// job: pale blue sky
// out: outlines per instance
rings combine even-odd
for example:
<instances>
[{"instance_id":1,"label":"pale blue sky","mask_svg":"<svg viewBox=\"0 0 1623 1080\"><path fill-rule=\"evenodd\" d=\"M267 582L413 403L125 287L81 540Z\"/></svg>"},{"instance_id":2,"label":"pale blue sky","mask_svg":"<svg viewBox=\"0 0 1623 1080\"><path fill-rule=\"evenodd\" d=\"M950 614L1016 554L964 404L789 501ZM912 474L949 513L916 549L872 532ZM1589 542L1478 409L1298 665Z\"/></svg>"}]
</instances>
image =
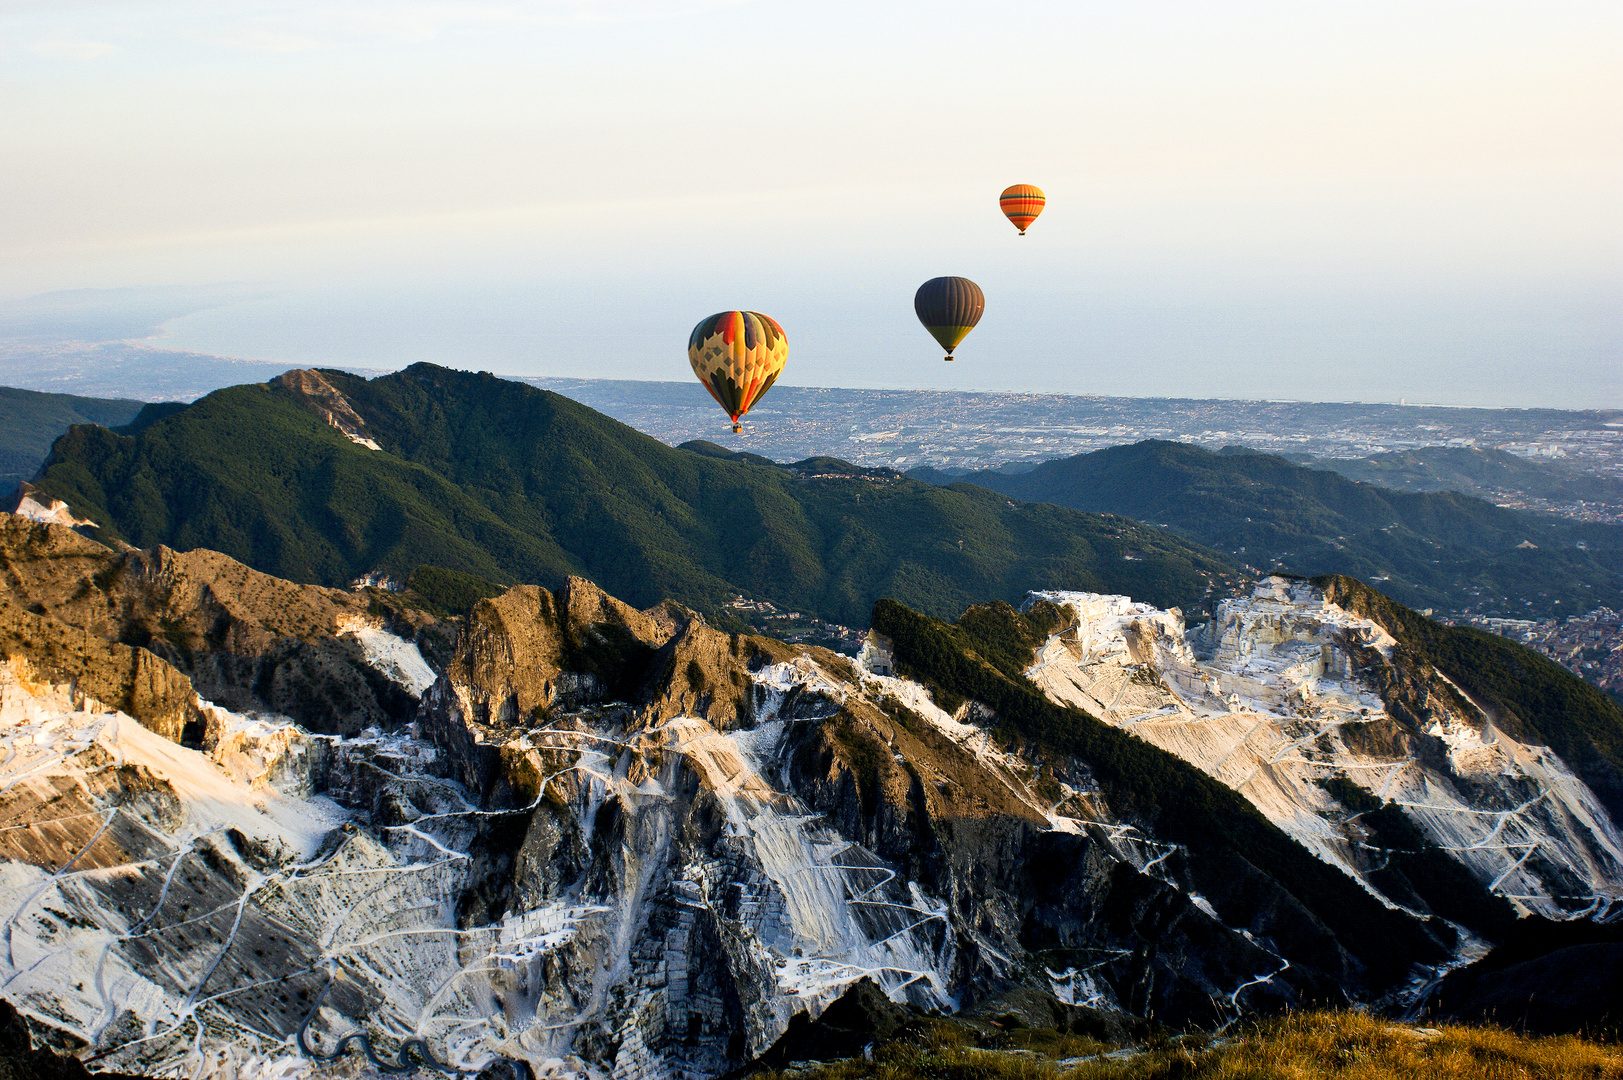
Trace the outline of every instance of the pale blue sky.
<instances>
[{"instance_id":1,"label":"pale blue sky","mask_svg":"<svg viewBox=\"0 0 1623 1080\"><path fill-rule=\"evenodd\" d=\"M166 344L281 361L384 367L420 360L524 374L668 379L686 373L685 337L701 315L736 305L774 314L790 336L788 383L992 388L1108 393L1623 407L1623 64L1623 4L1542 2L1022 3L1017 27L996 3L689 2L227 4L0 0L0 304L25 322L36 293L134 288L173 315ZM947 366L911 314L912 290L935 274L966 274L987 291L986 318ZM1044 186L1051 207L1023 240L997 213L996 193L1015 181Z\"/></svg>"}]
</instances>

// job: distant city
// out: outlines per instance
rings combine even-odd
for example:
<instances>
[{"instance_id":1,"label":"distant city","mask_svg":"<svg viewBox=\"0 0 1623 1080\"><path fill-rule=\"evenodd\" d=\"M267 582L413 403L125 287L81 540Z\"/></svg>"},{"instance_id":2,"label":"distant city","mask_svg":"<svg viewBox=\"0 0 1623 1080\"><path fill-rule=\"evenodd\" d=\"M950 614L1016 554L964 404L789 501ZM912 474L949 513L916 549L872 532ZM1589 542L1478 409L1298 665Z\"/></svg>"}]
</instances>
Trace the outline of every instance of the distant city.
<instances>
[{"instance_id":1,"label":"distant city","mask_svg":"<svg viewBox=\"0 0 1623 1080\"><path fill-rule=\"evenodd\" d=\"M1147 439L1179 440L1215 449L1233 445L1281 454L1304 464L1316 459L1349 459L1432 446L1492 449L1623 482L1623 410L1473 409L1429 405L1118 398L1049 394L776 387L745 420L743 435L732 435L725 415L699 386L690 383L524 378L528 382L573 398L674 446L698 438L786 463L825 454L863 465L909 470L925 465L948 472L1029 467L1044 461ZM1558 503L1519 491L1503 491L1492 500L1503 506L1552 512L1583 520L1623 520L1623 506L1611 501L1572 500Z\"/></svg>"},{"instance_id":2,"label":"distant city","mask_svg":"<svg viewBox=\"0 0 1623 1080\"><path fill-rule=\"evenodd\" d=\"M1590 612L1561 619L1521 620L1481 617L1457 617L1440 620L1456 625L1471 625L1515 640L1554 660L1593 684L1623 701L1623 615L1609 608L1602 607Z\"/></svg>"}]
</instances>

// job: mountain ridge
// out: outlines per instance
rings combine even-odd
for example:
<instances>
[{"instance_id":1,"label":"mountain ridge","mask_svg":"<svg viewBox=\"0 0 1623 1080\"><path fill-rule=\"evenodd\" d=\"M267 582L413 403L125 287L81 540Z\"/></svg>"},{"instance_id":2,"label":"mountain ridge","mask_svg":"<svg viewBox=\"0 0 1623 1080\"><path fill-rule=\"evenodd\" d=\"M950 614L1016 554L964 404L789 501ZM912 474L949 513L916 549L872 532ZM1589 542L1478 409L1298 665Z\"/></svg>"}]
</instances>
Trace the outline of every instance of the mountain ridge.
<instances>
[{"instance_id":1,"label":"mountain ridge","mask_svg":"<svg viewBox=\"0 0 1623 1080\"><path fill-rule=\"evenodd\" d=\"M370 380L334 370L314 373L324 390L303 374L215 392L128 435L81 425L60 438L33 486L100 524L106 536L144 547L211 548L283 577L337 586L379 572L403 581L419 565L441 566L496 582L534 581L556 587L571 573L599 580L641 605L672 597L711 612L740 592L842 622L860 623L877 597L891 594L927 610L949 614L990 595L1015 600L1032 584L1130 591L1194 608L1236 573L1222 556L1148 526L1049 506L1020 504L989 492L948 492L883 470L839 469L800 471L672 448L567 399L523 384L421 364ZM334 418L346 410L365 426L345 431Z\"/></svg>"},{"instance_id":2,"label":"mountain ridge","mask_svg":"<svg viewBox=\"0 0 1623 1080\"><path fill-rule=\"evenodd\" d=\"M43 392L0 386L0 495L7 493L17 484L31 479L47 456L53 441L74 424L90 423L113 427L127 423L142 410L144 403L136 400L87 397L69 394Z\"/></svg>"},{"instance_id":3,"label":"mountain ridge","mask_svg":"<svg viewBox=\"0 0 1623 1080\"><path fill-rule=\"evenodd\" d=\"M1403 492L1349 479L1327 469L1302 467L1276 455L1240 449L1220 454L1186 443L1149 440L1042 463L1018 474L993 470L952 476L922 469L911 474L958 489L963 485L980 486L1012 496L1166 524L1181 535L1229 553L1260 569L1308 575L1336 573L1379 582L1395 599L1414 607L1507 614L1581 612L1600 606L1623 606L1623 526L1576 522L1497 507L1475 497L1451 492Z\"/></svg>"}]
</instances>

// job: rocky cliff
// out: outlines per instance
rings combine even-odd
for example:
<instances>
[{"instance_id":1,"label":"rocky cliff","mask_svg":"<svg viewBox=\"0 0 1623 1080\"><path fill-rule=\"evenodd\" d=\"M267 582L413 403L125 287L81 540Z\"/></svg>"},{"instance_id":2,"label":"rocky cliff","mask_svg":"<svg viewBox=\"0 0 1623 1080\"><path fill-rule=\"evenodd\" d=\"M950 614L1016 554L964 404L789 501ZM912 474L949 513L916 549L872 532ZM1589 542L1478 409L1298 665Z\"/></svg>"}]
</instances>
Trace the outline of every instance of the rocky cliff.
<instances>
[{"instance_id":1,"label":"rocky cliff","mask_svg":"<svg viewBox=\"0 0 1623 1080\"><path fill-rule=\"evenodd\" d=\"M352 735L371 725L396 726L412 719L418 697L435 675L416 655L417 644L438 659L449 652L455 628L403 605L380 589L352 592L291 583L256 571L215 551L113 550L65 527L0 513L0 580L6 585L0 624L11 640L7 655L25 657L57 678L72 678L87 693L125 710L172 739L198 717L183 700L198 695L233 710L271 712L297 720L312 732ZM51 656L23 640L55 642Z\"/></svg>"},{"instance_id":2,"label":"rocky cliff","mask_svg":"<svg viewBox=\"0 0 1623 1080\"><path fill-rule=\"evenodd\" d=\"M712 1077L746 1064L857 984L915 1011L997 1010L1015 998L1070 1021L1102 1014L1204 1025L1305 1003L1407 1000L1484 933L1375 863L1405 821L1477 888L1541 910L1568 911L1609 889L1610 820L1548 754L1461 731L1446 682L1393 676L1438 732L1392 711L1368 671L1385 644L1379 630L1290 585L1231 605L1197 635L1172 614L1106 596L1049 594L1022 616L1002 604L970 611L955 627L889 608L860 659L718 631L678 604L636 610L576 577L554 592L525 585L476 604L444 651L433 620L366 595L287 585L205 552L111 552L58 527L3 523L12 602L113 654L115 645L194 687L192 746L28 655L0 669L0 990L48 1043L100 1069L162 1075L353 1075L355 1067L501 1071L518 1061L540 1076ZM147 644L118 644L132 623L156 631ZM1439 826L1456 818L1490 817L1495 826ZM308 680L319 694L276 690Z\"/></svg>"}]
</instances>

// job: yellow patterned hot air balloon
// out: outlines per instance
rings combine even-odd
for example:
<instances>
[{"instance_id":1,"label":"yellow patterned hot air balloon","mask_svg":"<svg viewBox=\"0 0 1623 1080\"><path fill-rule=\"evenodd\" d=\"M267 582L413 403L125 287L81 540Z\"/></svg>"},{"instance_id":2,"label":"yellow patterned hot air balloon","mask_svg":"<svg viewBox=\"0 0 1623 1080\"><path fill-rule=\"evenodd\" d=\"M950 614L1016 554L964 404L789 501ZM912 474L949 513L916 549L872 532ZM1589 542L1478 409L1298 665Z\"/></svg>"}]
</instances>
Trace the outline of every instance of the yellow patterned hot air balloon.
<instances>
[{"instance_id":1,"label":"yellow patterned hot air balloon","mask_svg":"<svg viewBox=\"0 0 1623 1080\"><path fill-rule=\"evenodd\" d=\"M1000 207L1007 217L1019 230L1019 235L1025 235L1026 230L1046 206L1046 199L1042 190L1034 185L1024 184L1016 184L1004 190L1000 197Z\"/></svg>"},{"instance_id":2,"label":"yellow patterned hot air balloon","mask_svg":"<svg viewBox=\"0 0 1623 1080\"><path fill-rule=\"evenodd\" d=\"M770 388L781 373L787 358L787 341L781 326L768 316L752 311L726 311L701 320L690 336L688 354L695 375L733 420L732 432L741 432L740 420Z\"/></svg>"}]
</instances>

